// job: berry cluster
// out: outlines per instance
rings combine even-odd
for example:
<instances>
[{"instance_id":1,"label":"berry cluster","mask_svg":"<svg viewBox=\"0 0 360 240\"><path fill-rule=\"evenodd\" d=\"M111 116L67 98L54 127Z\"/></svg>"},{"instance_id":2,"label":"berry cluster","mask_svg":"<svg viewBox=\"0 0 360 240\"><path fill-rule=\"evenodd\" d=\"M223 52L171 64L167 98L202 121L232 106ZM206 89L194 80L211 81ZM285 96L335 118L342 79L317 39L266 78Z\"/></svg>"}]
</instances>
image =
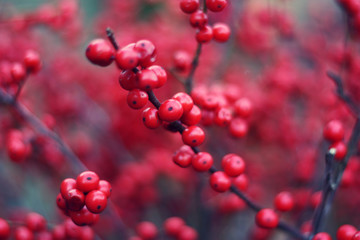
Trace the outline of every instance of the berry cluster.
<instances>
[{"instance_id":1,"label":"berry cluster","mask_svg":"<svg viewBox=\"0 0 360 240\"><path fill-rule=\"evenodd\" d=\"M107 204L107 200L110 196L112 191L111 186L107 181L99 179L98 175L94 172L90 171L85 171L78 175L77 179L68 178L62 181L60 188L60 192L57 197L56 202L58 207L62 210L64 214L70 217L74 223L80 226L95 224L99 218L99 213L105 210Z\"/></svg>"}]
</instances>

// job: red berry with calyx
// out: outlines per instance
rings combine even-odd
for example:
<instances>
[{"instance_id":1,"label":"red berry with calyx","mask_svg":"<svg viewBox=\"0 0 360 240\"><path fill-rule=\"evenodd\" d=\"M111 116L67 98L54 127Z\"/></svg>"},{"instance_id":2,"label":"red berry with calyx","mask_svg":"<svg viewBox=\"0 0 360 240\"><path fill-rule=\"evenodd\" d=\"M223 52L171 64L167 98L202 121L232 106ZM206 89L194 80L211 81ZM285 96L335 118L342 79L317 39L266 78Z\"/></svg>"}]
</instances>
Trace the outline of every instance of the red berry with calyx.
<instances>
[{"instance_id":1,"label":"red berry with calyx","mask_svg":"<svg viewBox=\"0 0 360 240\"><path fill-rule=\"evenodd\" d=\"M187 113L193 108L194 104L192 99L191 96L186 93L182 92L178 92L180 93L175 94L172 98L178 101L179 101L183 108L183 113Z\"/></svg>"},{"instance_id":2,"label":"red berry with calyx","mask_svg":"<svg viewBox=\"0 0 360 240\"><path fill-rule=\"evenodd\" d=\"M99 179L98 175L94 172L90 171L85 171L78 175L77 179L76 180L76 188L81 191L85 193L98 189L99 183Z\"/></svg>"},{"instance_id":3,"label":"red berry with calyx","mask_svg":"<svg viewBox=\"0 0 360 240\"><path fill-rule=\"evenodd\" d=\"M150 129L154 129L159 127L160 125L161 127L162 122L159 116L158 111L157 109L152 108L148 107L150 108L145 109L142 114L142 120L145 126Z\"/></svg>"},{"instance_id":4,"label":"red berry with calyx","mask_svg":"<svg viewBox=\"0 0 360 240\"><path fill-rule=\"evenodd\" d=\"M99 182L99 186L98 190L103 192L108 199L111 196L112 190L111 184L108 181L104 180L100 180Z\"/></svg>"},{"instance_id":5,"label":"red berry with calyx","mask_svg":"<svg viewBox=\"0 0 360 240\"><path fill-rule=\"evenodd\" d=\"M248 123L244 120L240 118L233 118L230 123L229 127L229 131L232 136L238 138L244 137L247 134L248 130Z\"/></svg>"},{"instance_id":6,"label":"red berry with calyx","mask_svg":"<svg viewBox=\"0 0 360 240\"><path fill-rule=\"evenodd\" d=\"M195 147L200 145L204 142L205 138L205 134L204 132L200 127L196 126L190 126L184 130L182 134L182 139L184 143L184 144L188 145L192 147Z\"/></svg>"},{"instance_id":7,"label":"red berry with calyx","mask_svg":"<svg viewBox=\"0 0 360 240\"><path fill-rule=\"evenodd\" d=\"M67 208L70 210L74 211L78 211L82 209L85 203L85 197L84 193L77 189L72 189L68 191L66 196L63 198L66 200Z\"/></svg>"},{"instance_id":8,"label":"red berry with calyx","mask_svg":"<svg viewBox=\"0 0 360 240\"><path fill-rule=\"evenodd\" d=\"M76 189L76 180L72 178L67 178L63 180L60 186L60 192L63 198L66 198L67 195L70 190L75 189Z\"/></svg>"},{"instance_id":9,"label":"red berry with calyx","mask_svg":"<svg viewBox=\"0 0 360 240\"><path fill-rule=\"evenodd\" d=\"M193 228L189 226L183 225L185 226L182 226L177 237L177 240L196 240L198 239L198 235L197 231Z\"/></svg>"},{"instance_id":10,"label":"red berry with calyx","mask_svg":"<svg viewBox=\"0 0 360 240\"><path fill-rule=\"evenodd\" d=\"M347 153L347 147L345 143L341 141L337 142L336 142L332 144L329 148L329 149L333 149L332 148L336 150L335 155L335 159L339 161L343 160Z\"/></svg>"},{"instance_id":11,"label":"red berry with calyx","mask_svg":"<svg viewBox=\"0 0 360 240\"><path fill-rule=\"evenodd\" d=\"M234 178L232 179L234 180L232 180L235 187L236 187L241 191L246 191L248 187L249 182L248 177L244 174L242 174Z\"/></svg>"},{"instance_id":12,"label":"red berry with calyx","mask_svg":"<svg viewBox=\"0 0 360 240\"><path fill-rule=\"evenodd\" d=\"M215 12L219 12L223 10L227 5L227 0L206 0L206 5L209 10Z\"/></svg>"},{"instance_id":13,"label":"red berry with calyx","mask_svg":"<svg viewBox=\"0 0 360 240\"><path fill-rule=\"evenodd\" d=\"M154 45L151 41L147 40L140 40L136 42L135 45L134 49L138 52L139 56L139 64L143 67L148 67L152 65L156 60L156 49Z\"/></svg>"},{"instance_id":14,"label":"red berry with calyx","mask_svg":"<svg viewBox=\"0 0 360 240\"><path fill-rule=\"evenodd\" d=\"M176 237L178 236L180 231L183 226L185 226L185 223L183 219L179 217L171 217L165 220L163 225L165 232L168 236Z\"/></svg>"},{"instance_id":15,"label":"red berry with calyx","mask_svg":"<svg viewBox=\"0 0 360 240\"><path fill-rule=\"evenodd\" d=\"M155 88L159 85L159 81L157 76L155 72L151 70L147 69L144 69L137 73L138 81L138 86L141 90L145 91L149 91Z\"/></svg>"},{"instance_id":16,"label":"red berry with calyx","mask_svg":"<svg viewBox=\"0 0 360 240\"><path fill-rule=\"evenodd\" d=\"M10 236L10 227L7 221L1 218L0 219L0 239L4 239L4 240L9 238Z\"/></svg>"},{"instance_id":17,"label":"red berry with calyx","mask_svg":"<svg viewBox=\"0 0 360 240\"><path fill-rule=\"evenodd\" d=\"M199 7L199 0L181 0L180 3L180 7L183 12L186 13L190 14L191 13L195 12Z\"/></svg>"},{"instance_id":18,"label":"red berry with calyx","mask_svg":"<svg viewBox=\"0 0 360 240\"><path fill-rule=\"evenodd\" d=\"M253 108L251 101L247 98L240 98L242 99L238 99L234 104L234 107L235 113L239 116L243 118L247 118L248 117L252 114Z\"/></svg>"},{"instance_id":19,"label":"red berry with calyx","mask_svg":"<svg viewBox=\"0 0 360 240\"><path fill-rule=\"evenodd\" d=\"M107 66L111 64L114 58L114 50L110 43L103 39L96 39L92 41L91 41L88 46L86 50L86 56L91 63L104 67Z\"/></svg>"},{"instance_id":20,"label":"red berry with calyx","mask_svg":"<svg viewBox=\"0 0 360 240\"><path fill-rule=\"evenodd\" d=\"M195 170L199 172L203 172L207 171L212 167L213 163L213 160L212 155L206 152L200 152L192 156L192 165Z\"/></svg>"},{"instance_id":21,"label":"red berry with calyx","mask_svg":"<svg viewBox=\"0 0 360 240\"><path fill-rule=\"evenodd\" d=\"M93 190L86 195L85 200L85 204L88 210L93 213L100 213L106 208L107 204L107 198L105 194L101 191L99 190Z\"/></svg>"},{"instance_id":22,"label":"red berry with calyx","mask_svg":"<svg viewBox=\"0 0 360 240\"><path fill-rule=\"evenodd\" d=\"M136 67L138 65L139 61L139 55L137 51L130 47L126 47L117 51L115 58L116 63L119 68L124 70L128 69L132 69Z\"/></svg>"},{"instance_id":23,"label":"red berry with calyx","mask_svg":"<svg viewBox=\"0 0 360 240\"><path fill-rule=\"evenodd\" d=\"M25 54L23 62L26 69L28 71L32 73L35 73L39 71L41 67L41 63L40 56L38 53L38 52L32 50L28 50Z\"/></svg>"},{"instance_id":24,"label":"red berry with calyx","mask_svg":"<svg viewBox=\"0 0 360 240\"><path fill-rule=\"evenodd\" d=\"M204 27L199 30L196 34L196 39L198 43L207 43L211 41L213 37L213 31L211 27L212 26L206 25Z\"/></svg>"},{"instance_id":25,"label":"red berry with calyx","mask_svg":"<svg viewBox=\"0 0 360 240\"><path fill-rule=\"evenodd\" d=\"M186 125L191 126L195 125L199 123L202 117L202 113L200 109L200 108L195 105L194 105L190 111L186 113L185 112L181 118L181 122Z\"/></svg>"},{"instance_id":26,"label":"red berry with calyx","mask_svg":"<svg viewBox=\"0 0 360 240\"><path fill-rule=\"evenodd\" d=\"M315 235L314 236L312 239L313 240L332 240L331 236L329 234L325 232L322 232L318 233Z\"/></svg>"},{"instance_id":27,"label":"red berry with calyx","mask_svg":"<svg viewBox=\"0 0 360 240\"><path fill-rule=\"evenodd\" d=\"M277 227L279 222L279 218L278 216L273 209L261 209L261 210L257 212L255 219L256 223L259 227L270 229L276 228Z\"/></svg>"},{"instance_id":28,"label":"red berry with calyx","mask_svg":"<svg viewBox=\"0 0 360 240\"><path fill-rule=\"evenodd\" d=\"M230 29L228 25L223 23L217 23L213 25L213 39L218 42L226 42L230 37L230 33L231 33Z\"/></svg>"},{"instance_id":29,"label":"red berry with calyx","mask_svg":"<svg viewBox=\"0 0 360 240\"><path fill-rule=\"evenodd\" d=\"M92 225L96 223L99 219L99 215L97 214L92 213L88 210L86 206L85 206L79 211L70 211L69 214L71 219L75 224L79 226Z\"/></svg>"},{"instance_id":30,"label":"red berry with calyx","mask_svg":"<svg viewBox=\"0 0 360 240\"><path fill-rule=\"evenodd\" d=\"M156 226L151 222L146 221L139 223L136 228L136 232L139 237L144 240L152 240L156 238L158 233L158 230Z\"/></svg>"},{"instance_id":31,"label":"red berry with calyx","mask_svg":"<svg viewBox=\"0 0 360 240\"><path fill-rule=\"evenodd\" d=\"M214 190L218 192L224 192L228 190L231 186L231 180L229 176L225 173L221 171L217 171L211 175L209 181L212 188Z\"/></svg>"},{"instance_id":32,"label":"red berry with calyx","mask_svg":"<svg viewBox=\"0 0 360 240\"><path fill-rule=\"evenodd\" d=\"M183 113L183 108L182 104L178 101L174 99L168 99L161 104L159 108L159 117L164 121L172 122L180 119Z\"/></svg>"},{"instance_id":33,"label":"red berry with calyx","mask_svg":"<svg viewBox=\"0 0 360 240\"><path fill-rule=\"evenodd\" d=\"M136 89L129 91L127 98L127 102L129 106L130 107L134 109L139 109L143 107L147 104L148 99L148 95L146 92Z\"/></svg>"},{"instance_id":34,"label":"red berry with calyx","mask_svg":"<svg viewBox=\"0 0 360 240\"><path fill-rule=\"evenodd\" d=\"M243 173L245 170L245 163L243 159L239 156L235 154L226 154L222 159L221 165L227 175L231 177L236 177Z\"/></svg>"},{"instance_id":35,"label":"red berry with calyx","mask_svg":"<svg viewBox=\"0 0 360 240\"><path fill-rule=\"evenodd\" d=\"M194 153L190 147L186 145L184 145L177 151L173 157L173 162L179 166L183 168L189 167L191 164L192 158L194 154Z\"/></svg>"},{"instance_id":36,"label":"red berry with calyx","mask_svg":"<svg viewBox=\"0 0 360 240\"><path fill-rule=\"evenodd\" d=\"M164 86L167 81L167 74L164 68L160 66L157 65L153 65L147 68L152 71L156 74L158 81L158 83L156 87L154 88L159 88L163 86Z\"/></svg>"},{"instance_id":37,"label":"red berry with calyx","mask_svg":"<svg viewBox=\"0 0 360 240\"><path fill-rule=\"evenodd\" d=\"M175 69L179 71L186 71L190 68L191 64L191 57L189 53L185 51L180 50L175 52L173 57L174 65Z\"/></svg>"},{"instance_id":38,"label":"red berry with calyx","mask_svg":"<svg viewBox=\"0 0 360 240\"><path fill-rule=\"evenodd\" d=\"M228 126L231 121L232 117L232 113L229 108L224 107L222 107L218 109L217 108L214 119L215 124L221 127Z\"/></svg>"},{"instance_id":39,"label":"red berry with calyx","mask_svg":"<svg viewBox=\"0 0 360 240\"><path fill-rule=\"evenodd\" d=\"M202 11L203 10L199 10L191 14L190 19L190 23L193 27L198 28L203 28L208 22L208 18L207 14Z\"/></svg>"},{"instance_id":40,"label":"red berry with calyx","mask_svg":"<svg viewBox=\"0 0 360 240\"><path fill-rule=\"evenodd\" d=\"M45 218L41 215L35 212L32 212L27 214L25 222L26 222L26 226L29 227L27 228L34 232L38 232L46 229L46 227L47 223Z\"/></svg>"},{"instance_id":41,"label":"red berry with calyx","mask_svg":"<svg viewBox=\"0 0 360 240\"><path fill-rule=\"evenodd\" d=\"M119 78L119 83L122 88L129 91L134 89L138 88L137 75L131 70L125 70L121 72Z\"/></svg>"},{"instance_id":42,"label":"red berry with calyx","mask_svg":"<svg viewBox=\"0 0 360 240\"><path fill-rule=\"evenodd\" d=\"M19 63L14 63L11 68L10 72L14 83L18 83L24 80L26 76L26 71L25 66Z\"/></svg>"},{"instance_id":43,"label":"red berry with calyx","mask_svg":"<svg viewBox=\"0 0 360 240\"><path fill-rule=\"evenodd\" d=\"M333 120L329 122L328 122L325 127L324 130L324 138L329 141L333 142L337 142L343 140L345 133L344 127L342 123L338 120Z\"/></svg>"},{"instance_id":44,"label":"red berry with calyx","mask_svg":"<svg viewBox=\"0 0 360 240\"><path fill-rule=\"evenodd\" d=\"M14 240L32 240L34 239L34 235L33 232L26 227L22 226L18 227L17 227L14 234Z\"/></svg>"},{"instance_id":45,"label":"red berry with calyx","mask_svg":"<svg viewBox=\"0 0 360 240\"><path fill-rule=\"evenodd\" d=\"M284 191L277 194L274 200L274 205L277 210L284 212L290 211L293 209L295 202L293 195L289 192Z\"/></svg>"},{"instance_id":46,"label":"red berry with calyx","mask_svg":"<svg viewBox=\"0 0 360 240\"><path fill-rule=\"evenodd\" d=\"M336 236L337 240L352 240L354 235L356 234L357 230L354 226L347 224L340 226L337 231Z\"/></svg>"}]
</instances>

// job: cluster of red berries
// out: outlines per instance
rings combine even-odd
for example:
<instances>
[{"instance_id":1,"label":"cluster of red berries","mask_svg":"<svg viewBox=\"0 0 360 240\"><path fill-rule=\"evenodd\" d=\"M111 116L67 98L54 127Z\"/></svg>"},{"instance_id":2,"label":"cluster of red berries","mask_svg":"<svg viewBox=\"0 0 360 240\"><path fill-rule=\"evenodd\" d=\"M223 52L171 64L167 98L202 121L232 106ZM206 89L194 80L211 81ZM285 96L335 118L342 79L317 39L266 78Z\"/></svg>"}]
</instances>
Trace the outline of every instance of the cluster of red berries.
<instances>
[{"instance_id":1,"label":"cluster of red berries","mask_svg":"<svg viewBox=\"0 0 360 240\"><path fill-rule=\"evenodd\" d=\"M187 225L183 219L179 217L170 217L164 221L163 226L164 231L166 235L173 238L177 240L195 240L199 237L197 231L193 228ZM137 225L136 230L137 236L130 237L130 240L153 240L157 238L159 231L156 225L151 222L147 221L143 221Z\"/></svg>"},{"instance_id":2,"label":"cluster of red berries","mask_svg":"<svg viewBox=\"0 0 360 240\"><path fill-rule=\"evenodd\" d=\"M57 205L64 213L66 215L70 217L74 223L80 226L91 225L97 222L99 218L99 214L107 207L107 199L110 197L112 189L110 183L104 180L100 180L97 174L91 171L85 171L78 175L77 179L69 178L62 181L59 193L56 200Z\"/></svg>"},{"instance_id":3,"label":"cluster of red berries","mask_svg":"<svg viewBox=\"0 0 360 240\"><path fill-rule=\"evenodd\" d=\"M332 143L329 148L329 149L333 148L336 150L335 155L335 159L341 161L346 155L347 151L347 147L345 143L344 144L344 139L345 131L343 125L340 121L336 120L332 120L326 124L323 134L324 134L324 138Z\"/></svg>"},{"instance_id":4,"label":"cluster of red berries","mask_svg":"<svg viewBox=\"0 0 360 240\"><path fill-rule=\"evenodd\" d=\"M200 5L199 0L180 0L180 6L181 10L185 13L190 14L190 25L198 30L196 34L196 39L198 43L207 43L213 39L219 42L225 42L229 39L230 35L230 29L228 25L223 23L217 23L212 26L208 25L208 16L204 10L199 10ZM225 8L227 4L227 0L207 0L205 4L206 4L206 8L203 8L215 12L220 12Z\"/></svg>"},{"instance_id":5,"label":"cluster of red berries","mask_svg":"<svg viewBox=\"0 0 360 240\"><path fill-rule=\"evenodd\" d=\"M347 224L346 224L339 227L336 233L336 239L339 240L359 240L360 238L360 231L357 230L357 228L351 225ZM313 240L332 240L333 238L328 233L324 232L319 232L321 233L317 233L312 239Z\"/></svg>"}]
</instances>

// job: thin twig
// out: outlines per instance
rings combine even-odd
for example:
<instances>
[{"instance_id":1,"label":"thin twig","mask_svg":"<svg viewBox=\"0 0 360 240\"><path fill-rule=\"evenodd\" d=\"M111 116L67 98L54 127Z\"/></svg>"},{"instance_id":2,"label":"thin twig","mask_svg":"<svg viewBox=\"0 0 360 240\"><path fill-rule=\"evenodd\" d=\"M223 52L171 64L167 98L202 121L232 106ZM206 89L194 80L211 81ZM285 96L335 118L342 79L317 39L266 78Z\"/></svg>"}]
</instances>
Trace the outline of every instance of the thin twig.
<instances>
[{"instance_id":1,"label":"thin twig","mask_svg":"<svg viewBox=\"0 0 360 240\"><path fill-rule=\"evenodd\" d=\"M106 33L109 40L113 46L115 50L118 50L119 48L119 46L114 36L114 34L112 30L110 30L112 29L108 27L106 30Z\"/></svg>"},{"instance_id":2,"label":"thin twig","mask_svg":"<svg viewBox=\"0 0 360 240\"><path fill-rule=\"evenodd\" d=\"M191 68L189 73L186 79L185 80L185 89L186 93L190 94L192 90L193 86L193 80L195 72L199 63L199 58L201 54L202 46L202 44L200 43L198 43L194 58L193 59L191 64Z\"/></svg>"}]
</instances>

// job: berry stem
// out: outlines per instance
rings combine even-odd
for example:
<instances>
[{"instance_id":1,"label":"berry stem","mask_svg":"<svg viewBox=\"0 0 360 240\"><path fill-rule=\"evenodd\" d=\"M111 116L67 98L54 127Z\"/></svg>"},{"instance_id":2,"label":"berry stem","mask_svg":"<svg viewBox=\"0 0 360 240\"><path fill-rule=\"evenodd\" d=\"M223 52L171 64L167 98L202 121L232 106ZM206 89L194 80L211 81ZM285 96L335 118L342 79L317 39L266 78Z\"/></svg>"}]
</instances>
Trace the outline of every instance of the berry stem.
<instances>
[{"instance_id":1,"label":"berry stem","mask_svg":"<svg viewBox=\"0 0 360 240\"><path fill-rule=\"evenodd\" d=\"M106 33L109 40L113 46L115 50L118 50L119 48L119 46L114 36L114 34L111 28L109 26L106 30Z\"/></svg>"}]
</instances>

